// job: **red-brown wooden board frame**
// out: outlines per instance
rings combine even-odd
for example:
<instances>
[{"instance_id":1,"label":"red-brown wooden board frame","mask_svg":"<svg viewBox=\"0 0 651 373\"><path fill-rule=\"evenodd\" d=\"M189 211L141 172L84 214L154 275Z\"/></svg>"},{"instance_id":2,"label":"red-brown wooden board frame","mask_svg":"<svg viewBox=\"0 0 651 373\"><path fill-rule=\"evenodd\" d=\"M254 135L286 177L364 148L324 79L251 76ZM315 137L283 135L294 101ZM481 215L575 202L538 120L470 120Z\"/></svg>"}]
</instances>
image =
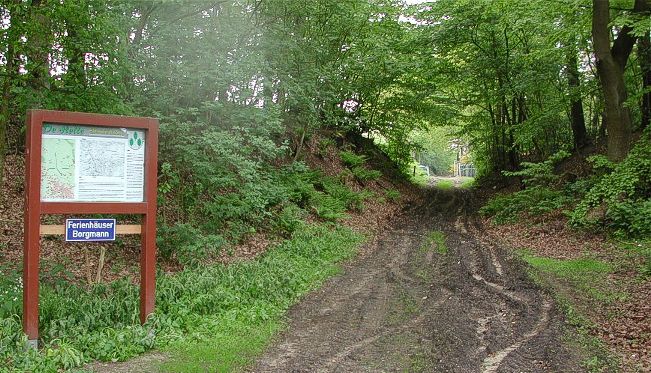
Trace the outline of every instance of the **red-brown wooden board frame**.
<instances>
[{"instance_id":1,"label":"red-brown wooden board frame","mask_svg":"<svg viewBox=\"0 0 651 373\"><path fill-rule=\"evenodd\" d=\"M26 169L25 188L26 192L24 230L23 291L23 329L32 346L36 346L38 335L40 229L41 215L50 214L142 214L140 270L140 322L144 323L148 315L153 311L155 299L157 175L158 141L158 120L153 118L42 110L30 110L27 115L26 154ZM144 189L143 202L41 202L41 151L43 123L128 128L145 130Z\"/></svg>"}]
</instances>

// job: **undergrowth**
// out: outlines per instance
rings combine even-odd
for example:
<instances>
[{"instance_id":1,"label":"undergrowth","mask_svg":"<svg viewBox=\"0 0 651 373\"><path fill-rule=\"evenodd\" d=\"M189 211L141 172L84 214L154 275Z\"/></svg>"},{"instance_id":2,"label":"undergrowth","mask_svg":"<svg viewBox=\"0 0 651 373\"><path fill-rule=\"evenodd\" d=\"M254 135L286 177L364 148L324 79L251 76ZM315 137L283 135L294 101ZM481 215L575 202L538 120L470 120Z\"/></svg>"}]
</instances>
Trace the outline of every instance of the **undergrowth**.
<instances>
[{"instance_id":1,"label":"undergrowth","mask_svg":"<svg viewBox=\"0 0 651 373\"><path fill-rule=\"evenodd\" d=\"M229 336L237 337L236 331L269 330L254 344L261 347L280 325L281 315L304 294L319 285L323 280L339 271L338 262L351 256L363 238L346 228L323 225L307 225L303 229L295 231L290 239L256 260L226 266L220 265L188 269L174 275L158 274L156 310L145 325L141 326L138 321L138 288L126 279L105 285L95 285L90 292L83 288L69 284L63 286L43 285L41 290L40 323L42 350L25 349L25 337L22 332L19 314L5 315L0 320L0 372L53 372L74 368L92 360L109 361L122 361L155 347L190 345L208 340L223 341ZM216 364L222 364L229 369L246 362L227 352L234 344L215 344L212 351ZM250 341L248 333L243 341Z\"/></svg>"}]
</instances>

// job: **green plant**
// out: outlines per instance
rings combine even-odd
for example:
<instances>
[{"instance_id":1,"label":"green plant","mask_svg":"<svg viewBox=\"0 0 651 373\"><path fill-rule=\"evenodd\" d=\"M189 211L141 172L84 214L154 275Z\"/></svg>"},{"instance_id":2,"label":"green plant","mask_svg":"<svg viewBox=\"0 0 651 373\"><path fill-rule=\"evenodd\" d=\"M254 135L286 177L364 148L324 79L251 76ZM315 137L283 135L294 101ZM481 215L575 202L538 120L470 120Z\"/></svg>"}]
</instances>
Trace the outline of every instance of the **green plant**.
<instances>
[{"instance_id":1,"label":"green plant","mask_svg":"<svg viewBox=\"0 0 651 373\"><path fill-rule=\"evenodd\" d=\"M363 165L366 161L366 157L362 155L359 155L351 151L344 151L340 152L340 157L343 163L350 168L358 167Z\"/></svg>"},{"instance_id":2,"label":"green plant","mask_svg":"<svg viewBox=\"0 0 651 373\"><path fill-rule=\"evenodd\" d=\"M395 202L396 201L401 197L401 193L398 190L394 189L390 189L385 191L385 197L391 201Z\"/></svg>"},{"instance_id":3,"label":"green plant","mask_svg":"<svg viewBox=\"0 0 651 373\"><path fill-rule=\"evenodd\" d=\"M53 286L47 284L41 285L40 323L43 348L39 351L24 348L25 340L18 312L0 319L0 371L19 372L28 371L49 373L76 367L93 360L110 361L122 361L155 347L175 346L180 354L197 351L180 346L197 346L208 340L234 342L212 344L209 352L215 366L236 367L249 359L236 356L251 356L239 353L259 349L279 327L283 313L303 295L340 270L337 263L353 254L362 237L345 228L322 225L308 225L294 233L293 237L268 252L257 260L232 264L228 266L218 265L188 268L174 275L159 274L157 281L156 310L145 325L140 325L138 317L139 291L137 286L127 279L86 289L75 285Z\"/></svg>"},{"instance_id":4,"label":"green plant","mask_svg":"<svg viewBox=\"0 0 651 373\"><path fill-rule=\"evenodd\" d=\"M218 235L203 234L200 230L189 224L178 224L173 226L164 226L159 227L159 238L157 242L158 249L162 257L168 260L173 259L184 265L198 265L204 260L219 253L226 241L222 236Z\"/></svg>"},{"instance_id":5,"label":"green plant","mask_svg":"<svg viewBox=\"0 0 651 373\"><path fill-rule=\"evenodd\" d=\"M497 224L502 224L517 221L520 216L524 213L534 216L544 214L564 207L570 204L574 201L573 197L563 192L539 186L535 186L507 195L498 195L490 199L479 211L482 215L492 217L492 221Z\"/></svg>"},{"instance_id":6,"label":"green plant","mask_svg":"<svg viewBox=\"0 0 651 373\"><path fill-rule=\"evenodd\" d=\"M305 211L293 203L288 203L282 207L282 209L272 220L272 226L274 227L274 231L285 237L290 237L297 230L304 226L304 221Z\"/></svg>"},{"instance_id":7,"label":"green plant","mask_svg":"<svg viewBox=\"0 0 651 373\"><path fill-rule=\"evenodd\" d=\"M19 314L22 306L22 296L23 286L21 274L16 270L4 265L0 267L0 319L16 314Z\"/></svg>"},{"instance_id":8,"label":"green plant","mask_svg":"<svg viewBox=\"0 0 651 373\"><path fill-rule=\"evenodd\" d=\"M355 177L362 181L370 181L379 179L382 175L382 172L377 170L369 170L362 166L356 166L351 169L352 172Z\"/></svg>"},{"instance_id":9,"label":"green plant","mask_svg":"<svg viewBox=\"0 0 651 373\"><path fill-rule=\"evenodd\" d=\"M594 184L585 195L570 215L570 224L575 227L586 228L596 228L605 226L610 228L620 235L628 234L640 237L649 235L648 221L651 215L651 155L651 141L648 137L648 130L631 151L626 159L614 166L613 171L597 177ZM610 164L606 169L611 168Z\"/></svg>"},{"instance_id":10,"label":"green plant","mask_svg":"<svg viewBox=\"0 0 651 373\"><path fill-rule=\"evenodd\" d=\"M475 179L473 178L469 178L464 180L463 180L460 187L464 189L470 189L475 187L476 185Z\"/></svg>"},{"instance_id":11,"label":"green plant","mask_svg":"<svg viewBox=\"0 0 651 373\"><path fill-rule=\"evenodd\" d=\"M446 244L446 238L444 233L440 231L431 231L427 236L424 243L420 247L421 251L425 251L429 250L433 248L440 254L445 254L448 252L448 248Z\"/></svg>"},{"instance_id":12,"label":"green plant","mask_svg":"<svg viewBox=\"0 0 651 373\"><path fill-rule=\"evenodd\" d=\"M570 156L569 152L562 150L550 156L546 161L536 163L528 162L522 162L522 169L518 171L503 171L502 173L506 176L521 177L525 186L529 187L536 186L549 186L554 182L558 180L558 175L554 175L554 167L557 163Z\"/></svg>"},{"instance_id":13,"label":"green plant","mask_svg":"<svg viewBox=\"0 0 651 373\"><path fill-rule=\"evenodd\" d=\"M322 156L322 157L327 155L328 149L336 147L336 143L335 140L329 137L321 138L318 144L318 154Z\"/></svg>"}]
</instances>

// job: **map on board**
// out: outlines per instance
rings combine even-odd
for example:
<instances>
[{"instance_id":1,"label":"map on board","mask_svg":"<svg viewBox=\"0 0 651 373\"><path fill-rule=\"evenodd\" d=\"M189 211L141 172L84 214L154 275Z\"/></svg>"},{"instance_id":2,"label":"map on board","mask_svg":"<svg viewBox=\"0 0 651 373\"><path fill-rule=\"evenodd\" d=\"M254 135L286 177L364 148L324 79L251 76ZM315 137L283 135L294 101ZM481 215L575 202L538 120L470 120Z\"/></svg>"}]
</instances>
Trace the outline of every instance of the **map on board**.
<instances>
[{"instance_id":1,"label":"map on board","mask_svg":"<svg viewBox=\"0 0 651 373\"><path fill-rule=\"evenodd\" d=\"M77 201L100 202L142 202L144 197L144 178L145 134L143 130L129 130L125 128L54 124L44 123L42 131L41 164L41 200L55 202L73 202Z\"/></svg>"},{"instance_id":2,"label":"map on board","mask_svg":"<svg viewBox=\"0 0 651 373\"><path fill-rule=\"evenodd\" d=\"M74 140L59 138L42 138L42 168L41 197L48 200L55 199L73 199L75 191L75 144Z\"/></svg>"},{"instance_id":3,"label":"map on board","mask_svg":"<svg viewBox=\"0 0 651 373\"><path fill-rule=\"evenodd\" d=\"M124 177L125 161L126 153L124 147L124 141L119 139L115 140L83 138L80 141L80 159L84 160L80 167L80 175L87 177Z\"/></svg>"}]
</instances>

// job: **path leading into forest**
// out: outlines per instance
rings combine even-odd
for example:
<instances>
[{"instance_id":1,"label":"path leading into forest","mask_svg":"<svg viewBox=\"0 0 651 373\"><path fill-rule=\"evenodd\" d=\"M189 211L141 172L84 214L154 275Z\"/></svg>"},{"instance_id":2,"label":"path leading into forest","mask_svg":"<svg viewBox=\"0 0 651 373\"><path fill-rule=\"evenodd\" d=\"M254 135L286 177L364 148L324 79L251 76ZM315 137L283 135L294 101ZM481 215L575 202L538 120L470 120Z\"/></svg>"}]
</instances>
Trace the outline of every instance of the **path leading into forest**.
<instances>
[{"instance_id":1,"label":"path leading into forest","mask_svg":"<svg viewBox=\"0 0 651 373\"><path fill-rule=\"evenodd\" d=\"M249 371L254 372L386 372L390 371L425 372L567 372L582 371L578 364L578 357L562 344L562 320L551 299L528 279L520 262L498 247L485 241L481 226L475 218L471 192L462 189L442 190L431 188L423 204L408 208L379 239L351 264L347 265L343 274L328 281L323 288L309 295L290 311L288 329L278 337ZM447 253L427 241L432 232L442 232L446 237Z\"/></svg>"}]
</instances>

